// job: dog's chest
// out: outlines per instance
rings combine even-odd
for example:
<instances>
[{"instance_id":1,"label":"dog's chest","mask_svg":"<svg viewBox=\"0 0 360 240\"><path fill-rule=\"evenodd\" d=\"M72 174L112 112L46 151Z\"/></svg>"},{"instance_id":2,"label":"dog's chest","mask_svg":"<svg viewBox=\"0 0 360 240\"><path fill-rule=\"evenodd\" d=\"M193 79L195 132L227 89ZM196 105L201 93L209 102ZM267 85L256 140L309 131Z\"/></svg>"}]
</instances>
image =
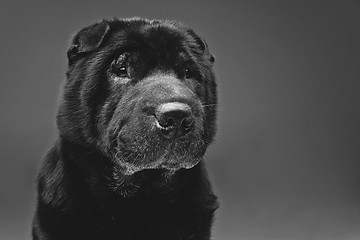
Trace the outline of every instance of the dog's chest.
<instances>
[{"instance_id":1,"label":"dog's chest","mask_svg":"<svg viewBox=\"0 0 360 240\"><path fill-rule=\"evenodd\" d=\"M178 211L171 209L167 209L166 211L160 210L156 211L156 207L153 211L148 211L141 214L138 212L130 214L131 213L125 210L123 214L119 213L115 215L108 215L106 220L102 218L101 223L99 220L92 228L92 233L85 239L116 239L137 240L141 240L145 239L149 240L174 239L186 239L194 233L198 226L197 217L183 211Z\"/></svg>"}]
</instances>

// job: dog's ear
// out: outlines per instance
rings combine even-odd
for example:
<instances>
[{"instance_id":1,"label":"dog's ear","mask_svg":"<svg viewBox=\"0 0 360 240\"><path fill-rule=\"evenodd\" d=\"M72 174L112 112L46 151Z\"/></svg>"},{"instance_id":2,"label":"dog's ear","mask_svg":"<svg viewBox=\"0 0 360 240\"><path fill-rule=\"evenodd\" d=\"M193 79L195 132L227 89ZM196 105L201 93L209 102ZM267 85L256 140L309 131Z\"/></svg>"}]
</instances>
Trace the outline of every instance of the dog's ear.
<instances>
[{"instance_id":1,"label":"dog's ear","mask_svg":"<svg viewBox=\"0 0 360 240\"><path fill-rule=\"evenodd\" d=\"M215 60L215 57L210 53L208 45L205 40L197 35L194 31L190 29L188 32L190 33L195 40L198 46L204 55L204 56L208 57L209 60L212 64Z\"/></svg>"},{"instance_id":2,"label":"dog's ear","mask_svg":"<svg viewBox=\"0 0 360 240\"><path fill-rule=\"evenodd\" d=\"M84 28L77 33L74 36L71 44L67 52L68 61L70 65L80 56L84 53L90 52L96 50L102 43L109 32L110 28L109 24L105 21L101 21L103 22L96 23L90 26Z\"/></svg>"}]
</instances>

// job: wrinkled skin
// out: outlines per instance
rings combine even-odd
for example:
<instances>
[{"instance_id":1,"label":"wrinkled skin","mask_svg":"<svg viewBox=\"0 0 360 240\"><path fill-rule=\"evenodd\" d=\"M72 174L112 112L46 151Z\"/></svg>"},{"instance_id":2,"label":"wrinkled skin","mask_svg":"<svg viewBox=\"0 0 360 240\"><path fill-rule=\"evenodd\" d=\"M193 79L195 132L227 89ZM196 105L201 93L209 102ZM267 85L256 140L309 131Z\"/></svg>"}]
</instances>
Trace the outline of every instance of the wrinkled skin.
<instances>
[{"instance_id":1,"label":"wrinkled skin","mask_svg":"<svg viewBox=\"0 0 360 240\"><path fill-rule=\"evenodd\" d=\"M68 51L69 66L60 99L57 117L59 136L56 143L46 156L38 178L38 204L33 226L33 239L181 239L210 239L210 230L214 211L217 207L217 201L211 189L203 163L203 156L215 133L216 103L217 103L215 78L212 69L214 58L209 52L207 44L191 30L175 22L137 19L115 20L97 23L83 29L76 34ZM173 109L185 115L175 125L173 117L166 117Z\"/></svg>"}]
</instances>

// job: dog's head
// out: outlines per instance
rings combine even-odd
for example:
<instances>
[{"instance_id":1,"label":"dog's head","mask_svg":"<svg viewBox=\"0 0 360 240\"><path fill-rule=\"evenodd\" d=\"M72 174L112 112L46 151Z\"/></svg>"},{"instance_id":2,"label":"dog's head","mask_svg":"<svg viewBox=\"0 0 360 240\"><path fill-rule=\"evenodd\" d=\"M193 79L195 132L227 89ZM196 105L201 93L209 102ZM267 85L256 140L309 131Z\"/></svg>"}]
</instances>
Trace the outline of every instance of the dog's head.
<instances>
[{"instance_id":1,"label":"dog's head","mask_svg":"<svg viewBox=\"0 0 360 240\"><path fill-rule=\"evenodd\" d=\"M209 52L207 44L190 29L171 21L135 19L124 19L99 22L83 29L76 34L68 51L69 66L57 118L60 135L69 141L101 151L117 165L125 175L129 175L145 169L168 169L174 171L195 166L202 158L208 145L214 137L217 98L215 79L212 68L214 58Z\"/></svg>"}]
</instances>

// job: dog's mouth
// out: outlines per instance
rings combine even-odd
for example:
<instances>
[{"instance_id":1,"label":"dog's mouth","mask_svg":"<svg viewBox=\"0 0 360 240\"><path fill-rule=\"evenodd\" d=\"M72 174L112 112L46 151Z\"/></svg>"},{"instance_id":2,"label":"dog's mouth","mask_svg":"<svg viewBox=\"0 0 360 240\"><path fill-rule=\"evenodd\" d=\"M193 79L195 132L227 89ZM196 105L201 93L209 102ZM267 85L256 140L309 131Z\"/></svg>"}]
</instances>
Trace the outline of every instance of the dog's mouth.
<instances>
[{"instance_id":1,"label":"dog's mouth","mask_svg":"<svg viewBox=\"0 0 360 240\"><path fill-rule=\"evenodd\" d=\"M156 152L143 152L133 153L125 157L119 153L115 155L115 159L116 163L120 168L124 175L131 175L137 172L145 170L156 169L161 169L166 170L171 172L175 172L181 169L190 169L197 165L201 161L202 153L198 152L202 147L195 149L188 150L181 147L177 145L176 140L166 146L164 146Z\"/></svg>"},{"instance_id":2,"label":"dog's mouth","mask_svg":"<svg viewBox=\"0 0 360 240\"><path fill-rule=\"evenodd\" d=\"M201 134L195 131L190 132L186 134L179 132L184 130L171 126L162 126L159 122L155 120L152 127L150 125L135 135L125 134L125 131L120 132L116 138L114 143L110 149L110 156L124 175L131 175L142 170L155 169L163 169L167 171L177 171L181 169L188 169L192 168L200 162L205 152L207 144L202 139ZM182 136L178 137L180 133Z\"/></svg>"}]
</instances>

